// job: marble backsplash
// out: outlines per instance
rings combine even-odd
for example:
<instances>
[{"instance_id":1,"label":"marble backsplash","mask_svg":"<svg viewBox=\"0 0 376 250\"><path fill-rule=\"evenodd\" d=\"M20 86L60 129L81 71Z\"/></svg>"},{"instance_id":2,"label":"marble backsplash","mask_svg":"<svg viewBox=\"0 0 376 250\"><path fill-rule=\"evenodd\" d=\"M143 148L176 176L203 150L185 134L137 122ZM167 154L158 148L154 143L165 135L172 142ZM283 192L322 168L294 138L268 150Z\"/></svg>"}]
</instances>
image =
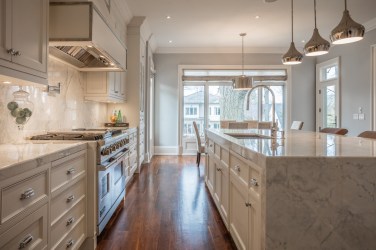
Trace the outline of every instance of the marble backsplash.
<instances>
[{"instance_id":1,"label":"marble backsplash","mask_svg":"<svg viewBox=\"0 0 376 250\"><path fill-rule=\"evenodd\" d=\"M80 72L65 64L57 60L50 57L49 62L48 76L50 85L56 85L59 81L61 84L61 90L60 94L48 93L39 88L28 86L22 88L30 93L29 99L34 105L34 109L33 114L29 121L24 125L24 129L20 131L17 126L7 107L7 103L13 99L12 93L18 90L19 86L0 84L0 144L7 143L19 142L26 136L43 133L47 131L58 130L64 130L83 127L90 128L101 126L107 121L107 104L103 103L89 102L84 100L84 95L85 73Z\"/></svg>"}]
</instances>

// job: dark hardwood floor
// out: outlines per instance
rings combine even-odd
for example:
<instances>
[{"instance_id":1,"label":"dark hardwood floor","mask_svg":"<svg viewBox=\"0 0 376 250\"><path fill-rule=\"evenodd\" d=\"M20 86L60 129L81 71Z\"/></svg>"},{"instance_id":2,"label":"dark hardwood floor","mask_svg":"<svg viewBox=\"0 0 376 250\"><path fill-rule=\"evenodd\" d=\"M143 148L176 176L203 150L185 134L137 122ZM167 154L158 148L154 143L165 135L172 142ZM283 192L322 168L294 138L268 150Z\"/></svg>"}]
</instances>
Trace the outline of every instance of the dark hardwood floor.
<instances>
[{"instance_id":1,"label":"dark hardwood floor","mask_svg":"<svg viewBox=\"0 0 376 250\"><path fill-rule=\"evenodd\" d=\"M150 164L144 165L141 174L135 176L132 182L128 187L123 207L119 209L102 234L98 238L98 250L127 249L131 250L142 249L159 249L163 250L174 249L182 250L201 249L237 249L225 227L205 185L204 178L204 158L202 159L200 169L196 165L196 158L189 156L155 156Z\"/></svg>"}]
</instances>

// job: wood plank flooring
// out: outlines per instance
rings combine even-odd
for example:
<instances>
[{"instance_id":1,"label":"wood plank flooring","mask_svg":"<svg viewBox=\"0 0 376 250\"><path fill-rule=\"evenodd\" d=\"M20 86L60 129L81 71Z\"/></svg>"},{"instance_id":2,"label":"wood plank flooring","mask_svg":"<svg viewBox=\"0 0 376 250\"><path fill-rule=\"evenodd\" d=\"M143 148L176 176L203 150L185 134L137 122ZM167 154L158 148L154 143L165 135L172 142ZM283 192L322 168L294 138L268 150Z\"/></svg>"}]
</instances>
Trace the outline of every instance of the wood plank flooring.
<instances>
[{"instance_id":1,"label":"wood plank flooring","mask_svg":"<svg viewBox=\"0 0 376 250\"><path fill-rule=\"evenodd\" d=\"M123 207L119 209L104 231L98 238L98 250L127 249L131 250L146 249L157 249L166 250L171 249L186 250L217 249L221 250L230 249L237 249L225 227L205 185L204 178L204 158L199 169L196 165L194 156L155 156L150 164L144 165L141 173L135 177L128 187Z\"/></svg>"}]
</instances>

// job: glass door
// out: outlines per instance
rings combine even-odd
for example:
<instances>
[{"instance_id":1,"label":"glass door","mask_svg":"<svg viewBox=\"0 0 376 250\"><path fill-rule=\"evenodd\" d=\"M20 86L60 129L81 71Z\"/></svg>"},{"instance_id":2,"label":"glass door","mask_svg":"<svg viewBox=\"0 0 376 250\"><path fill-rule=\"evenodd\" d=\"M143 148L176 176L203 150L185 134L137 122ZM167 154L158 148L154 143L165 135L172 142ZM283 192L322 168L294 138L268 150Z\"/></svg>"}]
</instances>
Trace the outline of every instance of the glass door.
<instances>
[{"instance_id":1,"label":"glass door","mask_svg":"<svg viewBox=\"0 0 376 250\"><path fill-rule=\"evenodd\" d=\"M316 130L319 131L324 128L336 128L340 127L340 116L339 81L339 60L340 59L336 58L322 63L316 66L317 77L316 88L316 99L317 103L316 112Z\"/></svg>"},{"instance_id":2,"label":"glass door","mask_svg":"<svg viewBox=\"0 0 376 250\"><path fill-rule=\"evenodd\" d=\"M195 131L193 125L193 121L195 121L197 125L198 129L202 142L204 142L205 122L205 85L197 84L192 85L188 84L184 85L183 94L183 131L182 135L183 149L183 153L193 153L197 152L197 145L195 135Z\"/></svg>"}]
</instances>

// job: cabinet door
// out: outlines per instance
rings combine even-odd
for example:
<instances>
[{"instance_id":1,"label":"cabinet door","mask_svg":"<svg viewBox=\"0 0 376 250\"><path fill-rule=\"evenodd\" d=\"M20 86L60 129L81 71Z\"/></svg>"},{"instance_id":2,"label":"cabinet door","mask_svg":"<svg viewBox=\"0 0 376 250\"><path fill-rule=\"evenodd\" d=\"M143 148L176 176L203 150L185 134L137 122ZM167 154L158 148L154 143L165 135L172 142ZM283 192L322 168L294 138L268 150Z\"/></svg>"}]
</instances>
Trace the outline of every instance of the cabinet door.
<instances>
[{"instance_id":1,"label":"cabinet door","mask_svg":"<svg viewBox=\"0 0 376 250\"><path fill-rule=\"evenodd\" d=\"M230 174L230 223L229 228L230 226L230 232L236 244L238 249L244 250L248 249L249 226L248 219L248 208L246 205L248 198L247 186L243 185L241 181L239 181L237 176Z\"/></svg>"},{"instance_id":2,"label":"cabinet door","mask_svg":"<svg viewBox=\"0 0 376 250\"><path fill-rule=\"evenodd\" d=\"M0 58L4 60L9 61L11 60L11 55L6 51L11 48L11 1L9 0L0 0Z\"/></svg>"},{"instance_id":3,"label":"cabinet door","mask_svg":"<svg viewBox=\"0 0 376 250\"><path fill-rule=\"evenodd\" d=\"M13 0L12 3L12 49L21 54L12 57L13 62L26 67L42 72L47 72L47 53L48 43L47 28L48 0Z\"/></svg>"},{"instance_id":4,"label":"cabinet door","mask_svg":"<svg viewBox=\"0 0 376 250\"><path fill-rule=\"evenodd\" d=\"M126 73L124 72L119 72L120 76L120 94L122 99L126 100Z\"/></svg>"},{"instance_id":5,"label":"cabinet door","mask_svg":"<svg viewBox=\"0 0 376 250\"><path fill-rule=\"evenodd\" d=\"M207 185L209 190L213 195L214 190L215 180L216 170L214 162L214 156L210 153L209 152L208 159L208 172Z\"/></svg>"},{"instance_id":6,"label":"cabinet door","mask_svg":"<svg viewBox=\"0 0 376 250\"><path fill-rule=\"evenodd\" d=\"M220 207L221 199L221 193L222 179L221 166L217 163L219 162L215 160L214 162L215 174L214 191L214 192L213 196L214 200L218 207Z\"/></svg>"},{"instance_id":7,"label":"cabinet door","mask_svg":"<svg viewBox=\"0 0 376 250\"><path fill-rule=\"evenodd\" d=\"M257 250L261 249L261 234L262 230L261 217L261 207L259 199L255 197L251 194L249 194L249 203L250 205L248 206L249 212L248 210L249 216L249 240L248 245L250 250Z\"/></svg>"},{"instance_id":8,"label":"cabinet door","mask_svg":"<svg viewBox=\"0 0 376 250\"><path fill-rule=\"evenodd\" d=\"M229 209L229 185L230 187L229 173L228 168L224 167L226 166L221 166L221 172L220 170L221 176L221 186L220 201L221 199L220 206L220 210L226 225L227 225L228 221L229 217L228 219L229 213L228 215Z\"/></svg>"}]
</instances>

